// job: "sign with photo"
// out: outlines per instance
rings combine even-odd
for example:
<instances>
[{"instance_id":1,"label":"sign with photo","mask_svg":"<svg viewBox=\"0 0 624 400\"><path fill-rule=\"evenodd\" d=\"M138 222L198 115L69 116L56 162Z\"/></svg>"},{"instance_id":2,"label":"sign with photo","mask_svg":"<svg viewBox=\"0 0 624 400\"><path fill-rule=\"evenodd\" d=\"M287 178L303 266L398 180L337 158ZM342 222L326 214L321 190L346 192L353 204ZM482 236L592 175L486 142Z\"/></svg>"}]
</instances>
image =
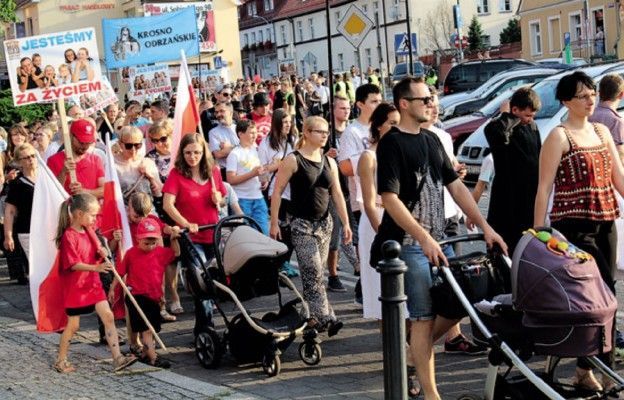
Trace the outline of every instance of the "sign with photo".
<instances>
[{"instance_id":1,"label":"sign with photo","mask_svg":"<svg viewBox=\"0 0 624 400\"><path fill-rule=\"evenodd\" d=\"M118 99L106 76L102 76L102 90L95 92L86 93L79 96L75 96L68 100L68 103L79 105L84 111L86 116L90 116L103 109L109 105L118 102Z\"/></svg>"},{"instance_id":2,"label":"sign with photo","mask_svg":"<svg viewBox=\"0 0 624 400\"><path fill-rule=\"evenodd\" d=\"M205 2L183 2L161 3L144 3L144 11L146 16L152 16L159 15L186 8L195 7L197 28L199 38L200 52L217 52L213 4L210 0Z\"/></svg>"},{"instance_id":3,"label":"sign with photo","mask_svg":"<svg viewBox=\"0 0 624 400\"><path fill-rule=\"evenodd\" d=\"M103 90L102 77L95 33L93 28L81 29L8 40L4 41L4 48L14 105L18 106L36 103L47 103L55 101L60 98L69 98Z\"/></svg>"},{"instance_id":4,"label":"sign with photo","mask_svg":"<svg viewBox=\"0 0 624 400\"><path fill-rule=\"evenodd\" d=\"M129 80L131 95L134 96L143 96L147 94L154 94L173 91L169 74L169 69L168 65L151 65L153 66L132 67L129 71Z\"/></svg>"},{"instance_id":5,"label":"sign with photo","mask_svg":"<svg viewBox=\"0 0 624 400\"><path fill-rule=\"evenodd\" d=\"M191 22L195 20L195 12L193 8L184 8L176 11L157 16L117 19L102 19L102 26L104 37L104 44L106 63L107 67L113 69L142 64L150 64L164 61L179 60L180 50L184 50L187 57L199 55L197 25Z\"/></svg>"}]
</instances>

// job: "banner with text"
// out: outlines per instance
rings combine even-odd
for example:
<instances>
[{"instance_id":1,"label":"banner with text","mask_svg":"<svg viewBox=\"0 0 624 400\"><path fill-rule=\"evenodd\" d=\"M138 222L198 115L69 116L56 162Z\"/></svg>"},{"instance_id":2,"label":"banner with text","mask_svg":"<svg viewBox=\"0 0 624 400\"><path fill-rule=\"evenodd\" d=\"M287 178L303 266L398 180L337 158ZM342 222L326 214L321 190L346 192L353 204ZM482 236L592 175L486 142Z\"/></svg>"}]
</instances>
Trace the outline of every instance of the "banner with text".
<instances>
[{"instance_id":1,"label":"banner with text","mask_svg":"<svg viewBox=\"0 0 624 400\"><path fill-rule=\"evenodd\" d=\"M55 101L60 98L66 98L103 90L100 63L94 28L85 28L79 30L75 30L14 39L4 41L4 48L14 105L18 106L35 103L47 103Z\"/></svg>"},{"instance_id":2,"label":"banner with text","mask_svg":"<svg viewBox=\"0 0 624 400\"><path fill-rule=\"evenodd\" d=\"M169 65L151 65L153 66L133 67L129 68L129 77L130 91L129 96L134 99L143 99L148 96L172 91L171 80L169 74Z\"/></svg>"},{"instance_id":3,"label":"banner with text","mask_svg":"<svg viewBox=\"0 0 624 400\"><path fill-rule=\"evenodd\" d=\"M144 12L146 16L155 16L189 7L194 7L195 9L200 51L203 52L217 52L213 4L210 0L205 2L184 2L162 3L144 3Z\"/></svg>"},{"instance_id":4,"label":"banner with text","mask_svg":"<svg viewBox=\"0 0 624 400\"><path fill-rule=\"evenodd\" d=\"M108 68L115 68L173 60L177 59L182 48L188 56L194 56L199 54L197 25L191 22L195 20L195 12L193 8L184 8L177 11L156 16L119 19L103 19L102 24L106 64Z\"/></svg>"},{"instance_id":5,"label":"banner with text","mask_svg":"<svg viewBox=\"0 0 624 400\"><path fill-rule=\"evenodd\" d=\"M78 96L73 96L68 100L68 104L75 104L80 106L84 111L86 116L90 116L103 109L109 105L118 102L118 98L106 76L102 76L102 90L95 92L86 93Z\"/></svg>"}]
</instances>

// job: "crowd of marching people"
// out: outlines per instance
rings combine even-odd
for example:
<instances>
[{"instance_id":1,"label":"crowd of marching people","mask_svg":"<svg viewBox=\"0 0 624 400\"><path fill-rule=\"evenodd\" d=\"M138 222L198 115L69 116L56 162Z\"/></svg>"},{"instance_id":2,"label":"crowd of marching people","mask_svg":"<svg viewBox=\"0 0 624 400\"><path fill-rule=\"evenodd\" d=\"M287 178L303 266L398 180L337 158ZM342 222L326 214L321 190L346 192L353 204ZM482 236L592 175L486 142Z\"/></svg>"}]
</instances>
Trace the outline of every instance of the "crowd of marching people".
<instances>
[{"instance_id":1,"label":"crowd of marching people","mask_svg":"<svg viewBox=\"0 0 624 400\"><path fill-rule=\"evenodd\" d=\"M409 323L409 394L413 397L422 393L428 399L439 399L435 381L433 342L446 335L444 347L448 353L480 354L486 351L463 336L456 320L436 312L429 293L433 278L430 266L445 263L458 250L437 245L442 238L459 234L462 221L483 231L487 243L511 254L524 229L551 224L597 259L603 279L614 292L614 220L620 214L615 192L624 193L624 170L620 158L624 124L612 105L624 95L624 82L619 76L601 80L599 104L595 83L580 71L560 79L556 98L569 110L569 118L551 132L543 145L533 118L541 105L532 89L519 88L485 131L491 149L495 173L483 179L493 187L487 220L476 207L483 185L472 195L462 182L467 170L454 157L451 138L438 119L437 90L420 78L406 78L393 87L393 103L384 102L380 83L372 71L364 82L354 70L329 89L320 73L303 80L295 76L265 81L240 80L232 84L219 84L208 98L198 101L201 120L198 132L185 132L176 150L173 145L173 99L141 104L135 101L107 106L98 118L87 117L78 105L69 108L72 158L66 156L56 110L27 126L18 122L0 135L6 144L3 153L4 248L12 280L27 284L29 237L32 199L39 169L36 156L42 158L70 196L62 209L57 236L67 293L64 305L69 322L61 337L56 371L69 373L75 368L68 360L69 341L78 328L80 315L96 312L101 322L100 340L111 348L115 369L121 369L139 359L162 368L170 365L156 354L154 335L132 305L128 302L128 338L131 354L122 354L111 306L118 300L117 283L112 281L109 254L96 237L104 188L107 137L111 140L115 166L129 217L133 246L116 265L157 333L162 322L172 322L184 311L178 290L176 258L180 252L177 240L181 229L187 229L199 254L206 260L213 258L213 232L197 230L200 225L213 224L227 214L245 214L257 221L263 233L284 242L297 259L298 269L286 261L280 270L289 276L301 275L304 297L310 306L310 326L333 337L344 327L328 301L327 291L346 292L338 274L338 255L343 254L360 278L354 294L366 318L381 320L379 276L372 266L380 259L380 244L394 238L402 244L401 257L408 267L405 277ZM601 387L588 365L579 360L575 383L593 388ZM122 239L121 231L104 232L113 253ZM332 113L329 109L330 89L334 91ZM547 204L551 192L555 196L551 210ZM613 352L604 356L604 361L613 363Z\"/></svg>"}]
</instances>

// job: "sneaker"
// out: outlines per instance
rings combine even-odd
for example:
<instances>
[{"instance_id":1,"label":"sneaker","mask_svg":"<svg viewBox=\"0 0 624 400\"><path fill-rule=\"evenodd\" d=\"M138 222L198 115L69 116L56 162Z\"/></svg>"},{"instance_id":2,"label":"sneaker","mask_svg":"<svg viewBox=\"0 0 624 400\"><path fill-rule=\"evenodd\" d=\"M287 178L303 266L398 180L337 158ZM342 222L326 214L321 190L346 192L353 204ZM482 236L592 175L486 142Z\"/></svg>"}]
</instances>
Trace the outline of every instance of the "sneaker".
<instances>
[{"instance_id":1,"label":"sneaker","mask_svg":"<svg viewBox=\"0 0 624 400\"><path fill-rule=\"evenodd\" d=\"M339 321L340 320L336 320L334 321L330 321L327 326L327 329L328 337L332 337L338 334L338 332L342 329L344 325L343 322Z\"/></svg>"},{"instance_id":2,"label":"sneaker","mask_svg":"<svg viewBox=\"0 0 624 400\"><path fill-rule=\"evenodd\" d=\"M450 354L455 354L478 355L487 353L487 348L482 346L477 345L468 340L466 337L460 334L460 335L450 340L445 341L444 348L445 353Z\"/></svg>"},{"instance_id":3,"label":"sneaker","mask_svg":"<svg viewBox=\"0 0 624 400\"><path fill-rule=\"evenodd\" d=\"M295 269L294 269L290 263L291 262L285 261L287 262L284 262L280 269L280 272L284 273L287 277L291 278L299 276L299 272Z\"/></svg>"},{"instance_id":4,"label":"sneaker","mask_svg":"<svg viewBox=\"0 0 624 400\"><path fill-rule=\"evenodd\" d=\"M328 279L328 283L327 287L329 291L338 292L346 292L346 288L343 285L338 276L330 276Z\"/></svg>"}]
</instances>

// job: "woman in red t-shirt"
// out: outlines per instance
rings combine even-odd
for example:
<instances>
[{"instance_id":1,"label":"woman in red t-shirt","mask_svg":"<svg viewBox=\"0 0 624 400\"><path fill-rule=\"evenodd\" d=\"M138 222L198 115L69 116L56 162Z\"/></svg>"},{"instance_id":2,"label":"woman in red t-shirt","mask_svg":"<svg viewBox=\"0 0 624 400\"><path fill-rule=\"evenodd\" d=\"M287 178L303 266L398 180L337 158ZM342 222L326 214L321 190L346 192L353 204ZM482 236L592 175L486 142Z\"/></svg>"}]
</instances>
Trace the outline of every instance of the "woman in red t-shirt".
<instances>
[{"instance_id":1,"label":"woman in red t-shirt","mask_svg":"<svg viewBox=\"0 0 624 400\"><path fill-rule=\"evenodd\" d=\"M182 228L188 228L191 234L191 238L200 254L204 256L206 262L214 256L212 245L213 241L213 230L198 231L199 225L214 224L218 222L218 208L222 203L227 192L222 180L219 168L215 166L214 160L201 134L186 134L181 140L175 162L175 168L171 170L163 188L163 208L176 224Z\"/></svg>"},{"instance_id":2,"label":"woman in red t-shirt","mask_svg":"<svg viewBox=\"0 0 624 400\"><path fill-rule=\"evenodd\" d=\"M97 199L91 194L84 193L75 195L61 205L56 240L60 256L60 271L65 291L64 296L65 311L68 317L67 325L60 338L58 357L53 369L61 373L68 373L76 370L67 359L70 341L79 328L80 315L89 314L95 311L102 321L105 327L106 337L113 356L113 363L115 371L119 371L137 360L133 355L125 356L120 352L117 332L114 321L114 317L108 302L99 275L112 270L114 266L108 261L102 261L107 252L100 247L93 228L100 208Z\"/></svg>"}]
</instances>

